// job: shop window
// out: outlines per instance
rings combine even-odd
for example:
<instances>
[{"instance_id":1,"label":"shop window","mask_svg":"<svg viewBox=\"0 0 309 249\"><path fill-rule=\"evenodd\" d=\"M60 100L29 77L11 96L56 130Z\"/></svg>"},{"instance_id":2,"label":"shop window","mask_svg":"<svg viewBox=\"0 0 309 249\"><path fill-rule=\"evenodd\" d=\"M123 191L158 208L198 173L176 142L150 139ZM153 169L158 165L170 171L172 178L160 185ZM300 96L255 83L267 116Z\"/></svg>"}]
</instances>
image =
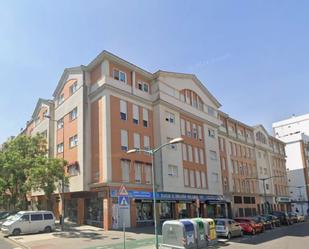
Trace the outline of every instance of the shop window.
<instances>
[{"instance_id":1,"label":"shop window","mask_svg":"<svg viewBox=\"0 0 309 249\"><path fill-rule=\"evenodd\" d=\"M93 198L89 199L86 199L85 202L85 222L88 226L89 225L100 227L103 227L103 200L99 198Z\"/></svg>"},{"instance_id":2,"label":"shop window","mask_svg":"<svg viewBox=\"0 0 309 249\"><path fill-rule=\"evenodd\" d=\"M242 202L242 197L240 196L234 196L234 203L237 204L241 204Z\"/></svg>"},{"instance_id":3,"label":"shop window","mask_svg":"<svg viewBox=\"0 0 309 249\"><path fill-rule=\"evenodd\" d=\"M70 220L68 221L77 222L77 198L71 198L73 199L66 200L65 203L65 211L66 217Z\"/></svg>"},{"instance_id":4,"label":"shop window","mask_svg":"<svg viewBox=\"0 0 309 249\"><path fill-rule=\"evenodd\" d=\"M180 219L187 218L189 217L189 213L187 208L187 204L185 203L178 203L178 211L179 217Z\"/></svg>"},{"instance_id":5,"label":"shop window","mask_svg":"<svg viewBox=\"0 0 309 249\"><path fill-rule=\"evenodd\" d=\"M168 219L172 219L173 217L173 211L172 207L173 203L167 202L162 202L158 205L160 205L160 219L164 220Z\"/></svg>"},{"instance_id":6,"label":"shop window","mask_svg":"<svg viewBox=\"0 0 309 249\"><path fill-rule=\"evenodd\" d=\"M152 221L153 219L153 210L152 203L150 202L137 202L136 205L136 212L137 222L141 222Z\"/></svg>"}]
</instances>

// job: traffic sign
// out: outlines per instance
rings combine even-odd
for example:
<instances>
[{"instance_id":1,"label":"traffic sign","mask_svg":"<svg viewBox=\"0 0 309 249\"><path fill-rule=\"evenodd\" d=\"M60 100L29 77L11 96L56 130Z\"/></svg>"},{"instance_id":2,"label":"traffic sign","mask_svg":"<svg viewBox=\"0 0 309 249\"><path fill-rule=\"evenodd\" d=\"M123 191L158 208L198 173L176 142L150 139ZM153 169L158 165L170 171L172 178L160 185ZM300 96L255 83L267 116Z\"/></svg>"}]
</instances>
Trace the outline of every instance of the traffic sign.
<instances>
[{"instance_id":1,"label":"traffic sign","mask_svg":"<svg viewBox=\"0 0 309 249\"><path fill-rule=\"evenodd\" d=\"M124 185L120 185L122 186L120 187L118 192L118 196L128 196L128 193Z\"/></svg>"},{"instance_id":2,"label":"traffic sign","mask_svg":"<svg viewBox=\"0 0 309 249\"><path fill-rule=\"evenodd\" d=\"M129 207L129 197L127 196L119 196L118 199L118 204L120 208L125 209Z\"/></svg>"}]
</instances>

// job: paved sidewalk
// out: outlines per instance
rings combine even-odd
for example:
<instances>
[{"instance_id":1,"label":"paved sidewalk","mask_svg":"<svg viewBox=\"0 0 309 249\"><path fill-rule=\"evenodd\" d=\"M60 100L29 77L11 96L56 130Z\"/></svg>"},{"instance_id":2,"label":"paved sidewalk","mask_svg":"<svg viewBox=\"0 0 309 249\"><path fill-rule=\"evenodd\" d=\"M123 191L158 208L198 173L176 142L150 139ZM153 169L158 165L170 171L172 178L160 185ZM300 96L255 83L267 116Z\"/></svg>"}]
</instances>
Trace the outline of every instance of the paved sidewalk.
<instances>
[{"instance_id":1,"label":"paved sidewalk","mask_svg":"<svg viewBox=\"0 0 309 249\"><path fill-rule=\"evenodd\" d=\"M64 232L59 230L55 232L46 234L46 233L17 236L16 237L12 236L8 238L27 248L36 249L74 249L78 248L83 249L123 249L123 231L105 231L100 228L89 226L72 226L66 228ZM136 248L145 249L154 249L154 236L152 233L153 227L130 229L126 232L126 249L132 249Z\"/></svg>"}]
</instances>

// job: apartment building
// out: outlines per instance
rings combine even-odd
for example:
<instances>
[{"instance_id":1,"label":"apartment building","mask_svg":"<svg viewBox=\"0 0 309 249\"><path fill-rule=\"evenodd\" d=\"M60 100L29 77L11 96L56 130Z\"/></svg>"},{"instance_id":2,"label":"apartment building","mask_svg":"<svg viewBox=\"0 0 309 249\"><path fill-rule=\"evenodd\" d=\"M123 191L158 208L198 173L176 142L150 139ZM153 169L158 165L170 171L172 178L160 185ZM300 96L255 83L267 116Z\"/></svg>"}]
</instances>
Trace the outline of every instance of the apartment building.
<instances>
[{"instance_id":1,"label":"apartment building","mask_svg":"<svg viewBox=\"0 0 309 249\"><path fill-rule=\"evenodd\" d=\"M39 100L32 118L24 132L28 135L53 131L53 135L48 135L48 142L51 147L50 151L55 157L64 158L68 163L65 170L70 179L70 184L65 189L64 198L65 216L80 224L91 224L109 229L116 228L125 221L127 227L151 225L153 221L151 159L149 155L144 153L126 154L128 150L134 148L153 148L177 137L183 137L186 143L165 147L156 154L154 160L159 215L161 220L195 216L197 211L202 216L225 216L226 203L223 197L217 133L219 122L217 115L220 104L216 99L194 75L161 71L152 74L104 50L89 65L65 69L53 94L53 100ZM131 200L124 216L119 213L117 197L119 188L123 183L126 187ZM53 210L57 216L61 213L62 199L55 193ZM44 206L45 197L39 193L33 193L32 202Z\"/></svg>"},{"instance_id":2,"label":"apartment building","mask_svg":"<svg viewBox=\"0 0 309 249\"><path fill-rule=\"evenodd\" d=\"M60 187L53 197L53 210L57 217L62 213L62 205L65 209L64 216L79 224L90 224L108 229L117 228L124 223L129 227L153 225L152 182L152 158L146 153L126 153L131 149L147 149L159 146L174 138L182 137L185 143L166 146L157 152L154 157L154 167L158 206L158 218L162 221L169 219L192 217L198 214L204 217L247 216L262 212L263 196L260 182L256 178L274 175L272 161L275 156L282 158L283 154L275 152L268 141L279 141L270 137L262 127L251 127L231 118L219 110L220 104L195 75L162 71L151 73L108 52L104 51L87 65L65 69L55 89L52 100L39 100L31 120L27 125L24 133L28 135L39 133L46 134L49 148L49 156L65 159L68 163L65 168L70 184L64 188L64 194ZM129 208L120 211L118 203L118 191L123 184L129 193ZM271 204L277 204L281 199L275 199L274 190L284 182L268 181L267 198L273 198ZM32 206L46 207L46 199L42 193L32 193ZM268 157L267 161L259 160L257 148L267 152ZM259 130L267 137L266 145L259 145ZM281 161L280 170L282 170L285 162ZM263 167L263 172L259 173L259 167Z\"/></svg>"},{"instance_id":3,"label":"apartment building","mask_svg":"<svg viewBox=\"0 0 309 249\"><path fill-rule=\"evenodd\" d=\"M291 198L291 203L293 211L297 211L303 214L307 214L309 199L308 200L309 192L309 174L308 170L309 164L309 115L303 115L298 117L294 116L288 119L273 123L273 129L275 136L286 144L286 156L287 154L286 162L288 181L288 185L289 191Z\"/></svg>"}]
</instances>

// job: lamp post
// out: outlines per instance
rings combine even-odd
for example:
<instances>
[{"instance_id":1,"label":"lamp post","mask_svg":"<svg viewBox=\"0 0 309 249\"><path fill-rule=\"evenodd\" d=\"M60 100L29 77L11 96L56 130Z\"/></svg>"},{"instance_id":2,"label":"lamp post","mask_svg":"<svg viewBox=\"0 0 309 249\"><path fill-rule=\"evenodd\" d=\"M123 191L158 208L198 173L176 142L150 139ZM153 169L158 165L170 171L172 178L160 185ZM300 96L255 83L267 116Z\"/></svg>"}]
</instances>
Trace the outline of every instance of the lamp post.
<instances>
[{"instance_id":1,"label":"lamp post","mask_svg":"<svg viewBox=\"0 0 309 249\"><path fill-rule=\"evenodd\" d=\"M62 217L60 221L61 223L61 231L65 230L64 229L64 174L61 181L61 195L62 199L61 212ZM63 161L64 159L64 121L63 119L62 133L63 149ZM58 121L54 119L49 115L45 115L43 116L51 121L56 122L57 125Z\"/></svg>"},{"instance_id":2,"label":"lamp post","mask_svg":"<svg viewBox=\"0 0 309 249\"><path fill-rule=\"evenodd\" d=\"M265 214L268 214L268 208L266 202L267 204L266 195L266 188L265 181L270 179L273 178L279 177L283 177L283 175L279 176L273 176L262 178L245 178L245 180L254 179L254 180L258 180L263 182L263 189L264 203L265 211L264 209Z\"/></svg>"},{"instance_id":3,"label":"lamp post","mask_svg":"<svg viewBox=\"0 0 309 249\"><path fill-rule=\"evenodd\" d=\"M158 240L157 221L156 202L156 193L155 178L154 173L155 175L154 164L154 157L155 153L164 147L173 144L175 144L184 142L184 139L180 137L171 140L167 143L161 145L156 148L150 149L132 149L128 151L127 150L127 154L142 152L148 153L151 157L152 165L152 182L153 202L153 215L154 219L155 237L155 243L156 249L160 248L159 247Z\"/></svg>"}]
</instances>

